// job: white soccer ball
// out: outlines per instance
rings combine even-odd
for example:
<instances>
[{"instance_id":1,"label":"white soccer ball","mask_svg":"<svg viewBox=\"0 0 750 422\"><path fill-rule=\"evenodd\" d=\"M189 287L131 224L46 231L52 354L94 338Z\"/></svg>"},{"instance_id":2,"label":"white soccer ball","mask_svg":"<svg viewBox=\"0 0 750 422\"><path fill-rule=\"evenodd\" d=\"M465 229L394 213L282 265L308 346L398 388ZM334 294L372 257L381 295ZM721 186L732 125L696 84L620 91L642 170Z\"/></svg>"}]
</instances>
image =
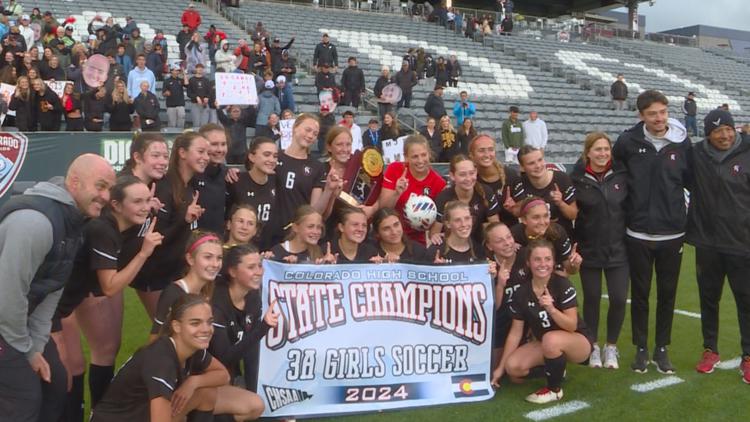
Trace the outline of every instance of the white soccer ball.
<instances>
[{"instance_id":1,"label":"white soccer ball","mask_svg":"<svg viewBox=\"0 0 750 422\"><path fill-rule=\"evenodd\" d=\"M413 229L421 231L426 231L435 222L437 215L437 209L433 200L429 197L425 195L412 195L407 201L405 205L404 212L405 218Z\"/></svg>"}]
</instances>

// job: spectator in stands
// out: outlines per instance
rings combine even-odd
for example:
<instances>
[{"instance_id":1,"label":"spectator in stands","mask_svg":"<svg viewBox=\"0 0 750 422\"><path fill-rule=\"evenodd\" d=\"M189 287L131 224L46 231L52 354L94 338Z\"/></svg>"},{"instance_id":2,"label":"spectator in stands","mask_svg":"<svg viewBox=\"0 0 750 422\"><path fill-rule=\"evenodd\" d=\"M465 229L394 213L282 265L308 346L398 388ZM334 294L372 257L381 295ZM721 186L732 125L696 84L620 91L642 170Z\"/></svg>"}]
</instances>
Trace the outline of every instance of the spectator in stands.
<instances>
[{"instance_id":1,"label":"spectator in stands","mask_svg":"<svg viewBox=\"0 0 750 422\"><path fill-rule=\"evenodd\" d=\"M53 16L52 11L45 11L45 12L42 18L41 29L41 34L49 34L53 33L54 29L60 27L60 25L57 20Z\"/></svg>"},{"instance_id":2,"label":"spectator in stands","mask_svg":"<svg viewBox=\"0 0 750 422\"><path fill-rule=\"evenodd\" d=\"M253 49L250 55L249 61L250 63L250 68L254 74L262 77L264 73L268 66L268 59L259 42L257 42L253 45Z\"/></svg>"},{"instance_id":3,"label":"spectator in stands","mask_svg":"<svg viewBox=\"0 0 750 422\"><path fill-rule=\"evenodd\" d=\"M201 43L201 38L199 32L194 32L185 48L186 60L186 72L189 74L194 74L196 67L200 64L205 68L208 62L207 49L206 45Z\"/></svg>"},{"instance_id":4,"label":"spectator in stands","mask_svg":"<svg viewBox=\"0 0 750 422\"><path fill-rule=\"evenodd\" d=\"M509 36L512 34L513 26L513 20L512 16L508 15L506 15L501 22L501 35Z\"/></svg>"},{"instance_id":5,"label":"spectator in stands","mask_svg":"<svg viewBox=\"0 0 750 422\"><path fill-rule=\"evenodd\" d=\"M747 136L750 135L750 124L744 124L742 127L742 134Z\"/></svg>"},{"instance_id":6,"label":"spectator in stands","mask_svg":"<svg viewBox=\"0 0 750 422\"><path fill-rule=\"evenodd\" d=\"M416 72L416 52L414 48L409 48L406 55L405 54L402 61L406 61L408 65L408 69Z\"/></svg>"},{"instance_id":7,"label":"spectator in stands","mask_svg":"<svg viewBox=\"0 0 750 422\"><path fill-rule=\"evenodd\" d=\"M181 23L185 26L192 32L197 30L201 24L202 20L200 13L196 10L193 3L191 2L183 13L181 19Z\"/></svg>"},{"instance_id":8,"label":"spectator in stands","mask_svg":"<svg viewBox=\"0 0 750 422\"><path fill-rule=\"evenodd\" d=\"M262 43L268 36L268 32L265 27L262 21L257 21L256 25L251 34L251 40L255 43Z\"/></svg>"},{"instance_id":9,"label":"spectator in stands","mask_svg":"<svg viewBox=\"0 0 750 422\"><path fill-rule=\"evenodd\" d=\"M124 37L125 35L132 36L133 30L137 29L137 25L136 21L131 17L133 16L126 16L125 19L126 23L125 27L119 28L119 32L121 37Z\"/></svg>"},{"instance_id":10,"label":"spectator in stands","mask_svg":"<svg viewBox=\"0 0 750 422\"><path fill-rule=\"evenodd\" d=\"M319 67L326 63L333 66L333 72L336 72L338 65L338 56L336 46L330 42L329 35L325 32L322 37L322 41L315 47L313 59L313 67L316 72Z\"/></svg>"},{"instance_id":11,"label":"spectator in stands","mask_svg":"<svg viewBox=\"0 0 750 422\"><path fill-rule=\"evenodd\" d=\"M218 72L233 72L236 68L236 64L237 56L230 50L228 41L224 39L220 41L219 49L215 52L214 63L215 67Z\"/></svg>"},{"instance_id":12,"label":"spectator in stands","mask_svg":"<svg viewBox=\"0 0 750 422\"><path fill-rule=\"evenodd\" d=\"M610 92L615 110L626 110L627 106L628 88L624 81L624 77L623 74L618 74L615 82L611 85Z\"/></svg>"},{"instance_id":13,"label":"spectator in stands","mask_svg":"<svg viewBox=\"0 0 750 422\"><path fill-rule=\"evenodd\" d=\"M270 56L271 68L275 76L280 72L282 60L282 52L287 51L291 48L295 40L294 36L290 40L284 47L280 46L280 40L278 37L274 37L272 44L273 45L269 45L267 37L263 40L266 48Z\"/></svg>"},{"instance_id":14,"label":"spectator in stands","mask_svg":"<svg viewBox=\"0 0 750 422\"><path fill-rule=\"evenodd\" d=\"M155 77L152 71L145 67L146 61L145 56L141 54L136 57L136 67L131 70L128 74L127 79L128 92L131 98L136 98L141 92L141 81L147 81L150 88L152 93L155 93Z\"/></svg>"},{"instance_id":15,"label":"spectator in stands","mask_svg":"<svg viewBox=\"0 0 750 422\"><path fill-rule=\"evenodd\" d=\"M456 55L451 55L447 64L446 65L448 71L449 77L448 82L448 86L453 87L457 87L459 78L462 76L462 68L460 64L457 59Z\"/></svg>"},{"instance_id":16,"label":"spectator in stands","mask_svg":"<svg viewBox=\"0 0 750 422\"><path fill-rule=\"evenodd\" d=\"M360 102L360 98L365 92L365 83L364 72L358 67L356 57L348 57L348 67L342 72L341 81L341 85L343 93L342 105L352 106L358 109Z\"/></svg>"},{"instance_id":17,"label":"spectator in stands","mask_svg":"<svg viewBox=\"0 0 750 422\"><path fill-rule=\"evenodd\" d=\"M20 34L23 36L27 50L27 51L34 45L35 39L34 30L30 26L30 19L29 15L22 15L20 22L19 29Z\"/></svg>"},{"instance_id":18,"label":"spectator in stands","mask_svg":"<svg viewBox=\"0 0 750 422\"><path fill-rule=\"evenodd\" d=\"M107 99L106 110L110 114L109 123L109 127L110 131L131 131L133 126L131 115L135 110L134 100L129 96L124 82L117 80L114 85L114 89Z\"/></svg>"},{"instance_id":19,"label":"spectator in stands","mask_svg":"<svg viewBox=\"0 0 750 422\"><path fill-rule=\"evenodd\" d=\"M225 128L228 134L229 140L229 151L227 155L227 164L245 164L247 153L247 143L246 128L254 126L256 119L254 107L248 107L244 109L237 105L233 105L228 107L224 107L218 110L218 120Z\"/></svg>"},{"instance_id":20,"label":"spectator in stands","mask_svg":"<svg viewBox=\"0 0 750 422\"><path fill-rule=\"evenodd\" d=\"M475 117L476 111L476 106L468 100L468 91L461 91L460 95L460 99L454 105L453 109L453 113L459 126L463 125L463 121L467 118L471 119Z\"/></svg>"},{"instance_id":21,"label":"spectator in stands","mask_svg":"<svg viewBox=\"0 0 750 422\"><path fill-rule=\"evenodd\" d=\"M415 69L417 76L419 80L424 79L425 75L425 58L426 58L424 49L421 47L417 49L416 58L416 65Z\"/></svg>"},{"instance_id":22,"label":"spectator in stands","mask_svg":"<svg viewBox=\"0 0 750 422\"><path fill-rule=\"evenodd\" d=\"M135 48L131 42L130 41L130 34L126 34L122 36L121 46L122 44L125 48L125 54L129 56L133 62L135 60L137 56Z\"/></svg>"},{"instance_id":23,"label":"spectator in stands","mask_svg":"<svg viewBox=\"0 0 750 422\"><path fill-rule=\"evenodd\" d=\"M82 114L82 106L79 93L74 93L74 83L66 83L61 100L61 102L64 112L66 124L66 131L83 131L84 129Z\"/></svg>"},{"instance_id":24,"label":"spectator in stands","mask_svg":"<svg viewBox=\"0 0 750 422\"><path fill-rule=\"evenodd\" d=\"M107 30L106 26L97 30L96 32L98 44L96 52L100 54L106 54L112 51L117 50L118 44L118 40L116 34L112 31Z\"/></svg>"},{"instance_id":25,"label":"spectator in stands","mask_svg":"<svg viewBox=\"0 0 750 422\"><path fill-rule=\"evenodd\" d=\"M444 87L448 86L448 84L450 77L450 72L445 60L442 56L439 56L435 65L435 69L434 73L435 81L436 85L440 85Z\"/></svg>"},{"instance_id":26,"label":"spectator in stands","mask_svg":"<svg viewBox=\"0 0 750 422\"><path fill-rule=\"evenodd\" d=\"M523 133L524 139L523 144L532 146L538 149L545 149L548 141L548 131L546 122L538 117L538 113L533 110L529 114L529 119L523 122Z\"/></svg>"},{"instance_id":27,"label":"spectator in stands","mask_svg":"<svg viewBox=\"0 0 750 422\"><path fill-rule=\"evenodd\" d=\"M363 148L371 147L375 148L382 153L382 134L379 128L379 121L373 118L369 120L367 130L364 131L362 138Z\"/></svg>"},{"instance_id":28,"label":"spectator in stands","mask_svg":"<svg viewBox=\"0 0 750 422\"><path fill-rule=\"evenodd\" d=\"M461 153L459 145L457 141L457 134L451 123L450 118L446 115L440 118L439 123L440 136L441 140L440 148L437 153L439 163L440 162L450 162L454 156Z\"/></svg>"},{"instance_id":29,"label":"spectator in stands","mask_svg":"<svg viewBox=\"0 0 750 422\"><path fill-rule=\"evenodd\" d=\"M133 62L130 56L126 52L126 47L123 43L117 46L117 54L115 57L115 62L120 65L124 74L128 75L133 68Z\"/></svg>"},{"instance_id":30,"label":"spectator in stands","mask_svg":"<svg viewBox=\"0 0 750 422\"><path fill-rule=\"evenodd\" d=\"M473 120L469 118L465 118L462 125L458 127L456 140L458 144L461 153L467 156L469 155L469 146L471 142L477 135L477 131L473 123Z\"/></svg>"},{"instance_id":31,"label":"spectator in stands","mask_svg":"<svg viewBox=\"0 0 750 422\"><path fill-rule=\"evenodd\" d=\"M270 114L274 114L279 115L281 112L281 107L278 99L274 93L275 84L271 79L265 82L264 90L258 95L258 106L256 120L256 130L259 126L266 125Z\"/></svg>"},{"instance_id":32,"label":"spectator in stands","mask_svg":"<svg viewBox=\"0 0 750 422\"><path fill-rule=\"evenodd\" d=\"M64 69L60 65L59 60L57 56L52 56L48 63L40 65L39 71L41 79L46 80L63 81L67 80L66 73Z\"/></svg>"},{"instance_id":33,"label":"spectator in stands","mask_svg":"<svg viewBox=\"0 0 750 422\"><path fill-rule=\"evenodd\" d=\"M280 70L278 74L274 73L278 76L279 74L285 76L286 80L290 87L290 90L293 86L294 76L296 73L296 67L294 59L289 55L289 50L283 50L281 55Z\"/></svg>"},{"instance_id":34,"label":"spectator in stands","mask_svg":"<svg viewBox=\"0 0 750 422\"><path fill-rule=\"evenodd\" d=\"M355 116L354 112L350 110L346 110L343 114L343 118L338 124L349 129L351 134L352 144L351 151L355 152L363 149L362 142L362 130L360 126L355 123Z\"/></svg>"},{"instance_id":35,"label":"spectator in stands","mask_svg":"<svg viewBox=\"0 0 750 422\"><path fill-rule=\"evenodd\" d=\"M520 110L515 106L511 106L509 109L509 118L503 122L501 133L506 152L505 154L506 162L517 162L517 157L519 149L523 146L524 136L522 124L518 118Z\"/></svg>"},{"instance_id":36,"label":"spectator in stands","mask_svg":"<svg viewBox=\"0 0 750 422\"><path fill-rule=\"evenodd\" d=\"M163 80L164 66L165 63L163 57L160 43L153 46L152 51L148 52L147 57L147 61L146 66L155 74L156 80L160 81ZM146 47L148 49L150 45L147 42Z\"/></svg>"},{"instance_id":37,"label":"spectator in stands","mask_svg":"<svg viewBox=\"0 0 750 422\"><path fill-rule=\"evenodd\" d=\"M426 138L434 155L430 160L437 161L438 157L435 155L435 151L440 151L442 147L442 142L439 129L437 127L437 123L436 119L432 117L428 117L425 126L420 129L419 134Z\"/></svg>"},{"instance_id":38,"label":"spectator in stands","mask_svg":"<svg viewBox=\"0 0 750 422\"><path fill-rule=\"evenodd\" d=\"M92 34L88 36L88 40L86 44L86 53L87 57L97 53L98 49L99 43L97 36Z\"/></svg>"},{"instance_id":39,"label":"spectator in stands","mask_svg":"<svg viewBox=\"0 0 750 422\"><path fill-rule=\"evenodd\" d=\"M40 23L40 26L43 21L43 16L39 8L35 6L32 10L31 16L31 22L34 23Z\"/></svg>"},{"instance_id":40,"label":"spectator in stands","mask_svg":"<svg viewBox=\"0 0 750 422\"><path fill-rule=\"evenodd\" d=\"M7 15L11 17L15 20L18 20L23 14L23 7L18 1L14 0L9 0L8 6L4 9L3 15Z\"/></svg>"},{"instance_id":41,"label":"spectator in stands","mask_svg":"<svg viewBox=\"0 0 750 422\"><path fill-rule=\"evenodd\" d=\"M721 109L725 111L730 111L729 105L726 103L724 103L720 106L716 108Z\"/></svg>"},{"instance_id":42,"label":"spectator in stands","mask_svg":"<svg viewBox=\"0 0 750 422\"><path fill-rule=\"evenodd\" d=\"M146 42L145 38L141 36L140 29L136 27L131 31L130 36L130 42L133 46L136 55L139 54L146 53L145 47Z\"/></svg>"},{"instance_id":43,"label":"spectator in stands","mask_svg":"<svg viewBox=\"0 0 750 422\"><path fill-rule=\"evenodd\" d=\"M279 101L282 110L289 110L294 111L296 110L296 106L292 89L290 83L288 83L286 77L283 75L278 75L276 78L276 87L274 92Z\"/></svg>"},{"instance_id":44,"label":"spectator in stands","mask_svg":"<svg viewBox=\"0 0 750 422\"><path fill-rule=\"evenodd\" d=\"M325 144L325 140L330 129L336 125L335 116L331 111L329 105L323 103L319 110L318 116L320 123L320 127L318 135L318 150L321 154L326 151Z\"/></svg>"},{"instance_id":45,"label":"spectator in stands","mask_svg":"<svg viewBox=\"0 0 750 422\"><path fill-rule=\"evenodd\" d=\"M315 86L319 95L322 90L329 90L333 91L334 88L336 88L335 74L331 73L331 68L329 63L320 63L320 69L321 71L316 74L315 79Z\"/></svg>"},{"instance_id":46,"label":"spectator in stands","mask_svg":"<svg viewBox=\"0 0 750 422\"><path fill-rule=\"evenodd\" d=\"M413 87L417 85L418 81L415 71L410 69L410 65L409 61L404 60L400 69L394 77L394 82L398 85L402 92L401 98L397 104L397 108L409 108L411 102Z\"/></svg>"},{"instance_id":47,"label":"spectator in stands","mask_svg":"<svg viewBox=\"0 0 750 422\"><path fill-rule=\"evenodd\" d=\"M268 115L268 119L265 124L256 126L255 136L256 140L259 137L266 137L271 139L278 143L281 137L281 133L279 125L279 117L276 113L272 113Z\"/></svg>"},{"instance_id":48,"label":"spectator in stands","mask_svg":"<svg viewBox=\"0 0 750 422\"><path fill-rule=\"evenodd\" d=\"M405 135L404 131L400 127L398 120L394 112L388 112L384 117L382 123L380 131L383 140L396 139Z\"/></svg>"},{"instance_id":49,"label":"spectator in stands","mask_svg":"<svg viewBox=\"0 0 750 422\"><path fill-rule=\"evenodd\" d=\"M134 108L140 120L141 130L144 131L152 131L159 132L161 127L159 115L160 109L159 101L155 94L151 92L151 88L148 81L142 80L140 83L140 92L134 101Z\"/></svg>"},{"instance_id":50,"label":"spectator in stands","mask_svg":"<svg viewBox=\"0 0 750 422\"><path fill-rule=\"evenodd\" d=\"M669 118L668 99L658 90L646 90L638 96L636 104L641 122L621 134L613 148L613 159L624 164L628 172L628 196L625 203L628 223L626 241L632 286L631 293L632 340L637 349L635 358L631 368L638 373L645 373L649 362L648 343L649 309L649 296L654 268L658 269L656 276L657 294L655 348L652 359L660 373L674 373L674 368L668 357L667 348L671 341L671 329L682 256L683 240L687 216L684 189L692 173L689 163L691 142L684 127L678 120Z\"/></svg>"},{"instance_id":51,"label":"spectator in stands","mask_svg":"<svg viewBox=\"0 0 750 422\"><path fill-rule=\"evenodd\" d=\"M245 39L241 39L238 41L238 45L233 54L239 58L239 63L236 67L244 73L250 73L252 70L250 66L250 57L252 52L252 48L250 47Z\"/></svg>"},{"instance_id":52,"label":"spectator in stands","mask_svg":"<svg viewBox=\"0 0 750 422\"><path fill-rule=\"evenodd\" d=\"M70 46L67 45L65 40L64 40L66 29L62 27L58 27L56 31L55 30L56 36L50 40L48 46L51 50L53 55L57 56L64 68L70 64Z\"/></svg>"},{"instance_id":53,"label":"spectator in stands","mask_svg":"<svg viewBox=\"0 0 750 422\"><path fill-rule=\"evenodd\" d=\"M429 116L433 118L437 121L443 116L447 114L445 108L443 96L444 90L444 86L440 84L436 84L433 93L429 94L424 106L424 110L427 114Z\"/></svg>"},{"instance_id":54,"label":"spectator in stands","mask_svg":"<svg viewBox=\"0 0 750 422\"><path fill-rule=\"evenodd\" d=\"M210 25L209 31L203 37L208 47L208 55L211 62L215 64L215 54L218 50L220 48L220 44L222 40L226 39L226 34L223 32L216 29L215 25Z\"/></svg>"},{"instance_id":55,"label":"spectator in stands","mask_svg":"<svg viewBox=\"0 0 750 422\"><path fill-rule=\"evenodd\" d=\"M185 48L190 41L192 36L193 32L187 24L183 24L182 29L176 34L176 39L178 46L181 61L186 59L186 55Z\"/></svg>"},{"instance_id":56,"label":"spectator in stands","mask_svg":"<svg viewBox=\"0 0 750 422\"><path fill-rule=\"evenodd\" d=\"M209 122L209 105L210 87L209 80L204 75L204 67L201 63L195 66L195 72L193 76L188 79L187 72L184 76L184 82L187 87L187 95L190 99L192 104L191 107L192 127L198 128Z\"/></svg>"},{"instance_id":57,"label":"spectator in stands","mask_svg":"<svg viewBox=\"0 0 750 422\"><path fill-rule=\"evenodd\" d=\"M18 77L15 91L10 101L8 108L16 112L15 120L15 124L19 131L24 132L32 132L37 130L37 110L34 105L35 103L36 94L31 88L29 78L25 76Z\"/></svg>"},{"instance_id":58,"label":"spectator in stands","mask_svg":"<svg viewBox=\"0 0 750 422\"><path fill-rule=\"evenodd\" d=\"M31 81L32 90L35 92L34 101L34 106L38 113L38 117L39 127L41 131L59 131L61 126L61 121L63 109L60 99L54 91L48 88L42 79L38 78Z\"/></svg>"},{"instance_id":59,"label":"spectator in stands","mask_svg":"<svg viewBox=\"0 0 750 422\"><path fill-rule=\"evenodd\" d=\"M390 76L390 71L388 66L382 66L381 71L381 76L377 79L373 89L374 95L378 100L379 117L382 120L385 114L393 109L394 104L391 103L386 100L383 95L383 90L386 86L392 82L392 78Z\"/></svg>"},{"instance_id":60,"label":"spectator in stands","mask_svg":"<svg viewBox=\"0 0 750 422\"><path fill-rule=\"evenodd\" d=\"M109 71L104 82L105 88L109 91L114 90L114 82L117 80L123 80L127 85L127 77L128 73L125 73L122 66L115 61L115 57L113 52L109 52L106 56L110 64ZM85 89L84 89L79 90L84 93ZM81 82L85 84L85 80Z\"/></svg>"},{"instance_id":61,"label":"spectator in stands","mask_svg":"<svg viewBox=\"0 0 750 422\"><path fill-rule=\"evenodd\" d=\"M697 136L698 129L697 128L697 104L695 100L695 96L693 92L689 92L682 106L682 110L684 114L684 119L686 127L690 136Z\"/></svg>"},{"instance_id":62,"label":"spectator in stands","mask_svg":"<svg viewBox=\"0 0 750 422\"><path fill-rule=\"evenodd\" d=\"M84 115L84 126L87 131L100 132L103 130L104 118L104 114L107 108L106 100L107 92L106 88L103 85L82 94L82 99Z\"/></svg>"},{"instance_id":63,"label":"spectator in stands","mask_svg":"<svg viewBox=\"0 0 750 422\"><path fill-rule=\"evenodd\" d=\"M166 99L166 103L168 122L168 127L180 129L184 129L185 119L185 84L184 77L180 74L182 69L178 63L171 65L170 76L165 79L162 88L162 94Z\"/></svg>"},{"instance_id":64,"label":"spectator in stands","mask_svg":"<svg viewBox=\"0 0 750 422\"><path fill-rule=\"evenodd\" d=\"M167 40L164 35L163 31L161 29L157 29L154 37L152 40L152 44L155 50L157 45L161 46L161 51L163 58L163 63L168 63L168 44Z\"/></svg>"}]
</instances>

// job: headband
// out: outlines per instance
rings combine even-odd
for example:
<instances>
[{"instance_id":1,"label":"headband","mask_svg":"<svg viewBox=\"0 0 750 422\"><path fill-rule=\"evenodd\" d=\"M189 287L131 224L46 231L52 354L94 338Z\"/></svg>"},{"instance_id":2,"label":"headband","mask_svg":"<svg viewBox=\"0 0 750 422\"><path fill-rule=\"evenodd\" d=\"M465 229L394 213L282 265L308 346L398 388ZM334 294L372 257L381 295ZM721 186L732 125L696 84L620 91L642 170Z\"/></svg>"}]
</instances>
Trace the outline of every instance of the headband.
<instances>
[{"instance_id":1,"label":"headband","mask_svg":"<svg viewBox=\"0 0 750 422\"><path fill-rule=\"evenodd\" d=\"M191 244L187 251L187 253L191 253L203 244L211 241L215 241L221 243L220 239L215 235L211 234L207 234L199 238Z\"/></svg>"},{"instance_id":2,"label":"headband","mask_svg":"<svg viewBox=\"0 0 750 422\"><path fill-rule=\"evenodd\" d=\"M541 199L534 199L526 204L522 209L521 211L521 215L524 215L532 208L539 205L547 205L546 201L545 201Z\"/></svg>"}]
</instances>

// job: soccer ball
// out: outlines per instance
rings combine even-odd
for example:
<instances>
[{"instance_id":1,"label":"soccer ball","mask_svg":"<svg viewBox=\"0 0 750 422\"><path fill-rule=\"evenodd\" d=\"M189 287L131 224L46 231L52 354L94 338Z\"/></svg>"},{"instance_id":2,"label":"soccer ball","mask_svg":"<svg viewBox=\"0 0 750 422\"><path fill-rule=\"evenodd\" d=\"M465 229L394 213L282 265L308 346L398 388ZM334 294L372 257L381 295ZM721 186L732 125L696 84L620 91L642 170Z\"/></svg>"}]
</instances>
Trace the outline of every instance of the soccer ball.
<instances>
[{"instance_id":1,"label":"soccer ball","mask_svg":"<svg viewBox=\"0 0 750 422\"><path fill-rule=\"evenodd\" d=\"M430 197L423 195L414 195L409 198L406 203L404 209L405 218L413 229L421 231L426 231L435 222L437 215L437 209L435 203Z\"/></svg>"}]
</instances>

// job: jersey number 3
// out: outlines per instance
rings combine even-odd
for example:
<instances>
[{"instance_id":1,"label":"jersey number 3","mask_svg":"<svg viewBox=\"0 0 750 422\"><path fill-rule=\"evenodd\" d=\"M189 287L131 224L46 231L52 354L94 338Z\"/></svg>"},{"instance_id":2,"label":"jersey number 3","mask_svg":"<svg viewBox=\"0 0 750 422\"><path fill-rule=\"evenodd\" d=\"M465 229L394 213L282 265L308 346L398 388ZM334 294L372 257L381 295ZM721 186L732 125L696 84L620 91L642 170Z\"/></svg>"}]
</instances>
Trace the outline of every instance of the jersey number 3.
<instances>
[{"instance_id":1,"label":"jersey number 3","mask_svg":"<svg viewBox=\"0 0 750 422\"><path fill-rule=\"evenodd\" d=\"M541 310L543 311L539 311L539 317L541 321L541 325L543 328L547 328L551 327L551 323L549 319L549 316L546 310Z\"/></svg>"}]
</instances>

